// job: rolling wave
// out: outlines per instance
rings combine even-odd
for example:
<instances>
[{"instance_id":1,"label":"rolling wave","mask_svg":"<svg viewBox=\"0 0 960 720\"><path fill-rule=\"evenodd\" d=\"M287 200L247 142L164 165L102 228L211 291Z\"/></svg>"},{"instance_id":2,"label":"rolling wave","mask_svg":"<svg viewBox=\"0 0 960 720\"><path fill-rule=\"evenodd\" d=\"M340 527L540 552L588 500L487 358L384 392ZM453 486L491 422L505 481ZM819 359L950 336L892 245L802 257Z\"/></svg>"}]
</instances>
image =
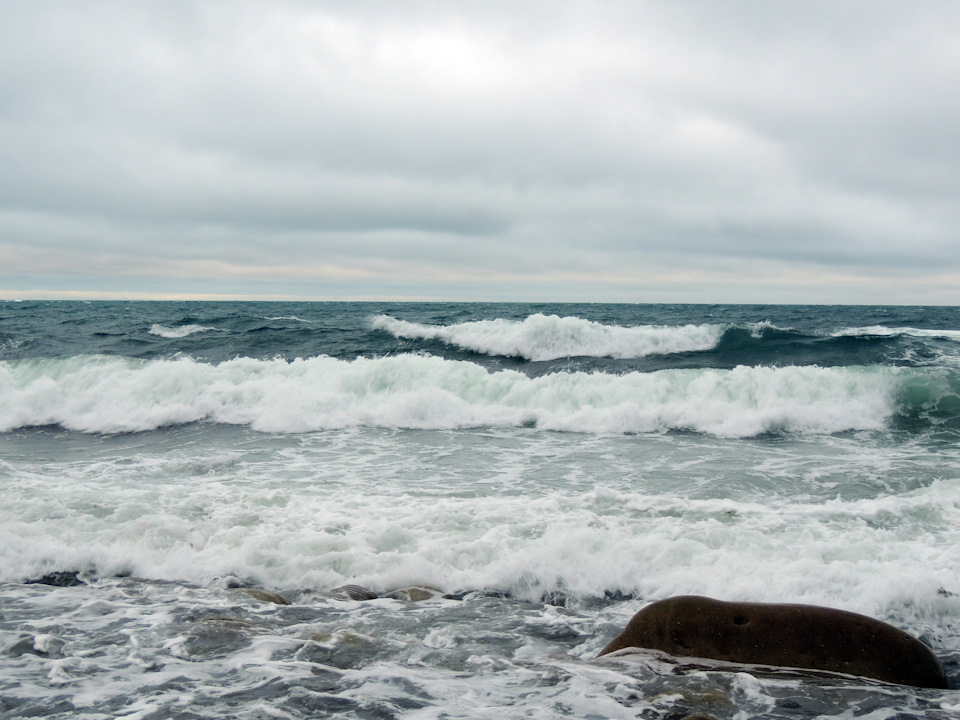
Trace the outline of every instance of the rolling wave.
<instances>
[{"instance_id":1,"label":"rolling wave","mask_svg":"<svg viewBox=\"0 0 960 720\"><path fill-rule=\"evenodd\" d=\"M458 349L491 356L514 357L537 363L567 358L610 358L616 360L667 358L672 355L699 354L708 365L730 368L740 365L773 364L810 364L843 366L850 364L892 364L914 366L944 365L956 367L960 364L960 348L954 348L952 342L960 342L960 331L878 326L851 327L830 331L804 331L763 321L742 324L656 325L625 326L604 324L576 317L534 314L522 320L495 319L444 325L433 325L410 322L386 315L375 316L371 322L372 330L388 333L399 339L441 342Z\"/></svg>"},{"instance_id":2,"label":"rolling wave","mask_svg":"<svg viewBox=\"0 0 960 720\"><path fill-rule=\"evenodd\" d=\"M473 363L418 355L346 361L323 356L292 361L240 358L217 364L188 359L147 360L98 356L0 362L0 430L52 425L90 433L122 433L203 421L247 426L265 432L295 433L350 427L441 429L504 427L605 434L655 433L679 429L725 437L750 437L768 433L828 434L856 430L884 430L897 417L960 417L960 373L944 369L911 369L876 366L832 368L814 366L738 367L731 369L676 369L618 375L602 373L560 372L533 377L511 370L490 372Z\"/></svg>"},{"instance_id":3,"label":"rolling wave","mask_svg":"<svg viewBox=\"0 0 960 720\"><path fill-rule=\"evenodd\" d=\"M387 315L376 316L372 321L372 327L404 339L438 340L476 353L522 358L532 361L547 361L568 357L609 357L622 359L708 350L717 346L724 332L724 325L711 324L674 326L648 326L624 327L607 325L575 317L562 317L537 313L521 321L501 319L466 322L447 326L428 325L403 321Z\"/></svg>"}]
</instances>

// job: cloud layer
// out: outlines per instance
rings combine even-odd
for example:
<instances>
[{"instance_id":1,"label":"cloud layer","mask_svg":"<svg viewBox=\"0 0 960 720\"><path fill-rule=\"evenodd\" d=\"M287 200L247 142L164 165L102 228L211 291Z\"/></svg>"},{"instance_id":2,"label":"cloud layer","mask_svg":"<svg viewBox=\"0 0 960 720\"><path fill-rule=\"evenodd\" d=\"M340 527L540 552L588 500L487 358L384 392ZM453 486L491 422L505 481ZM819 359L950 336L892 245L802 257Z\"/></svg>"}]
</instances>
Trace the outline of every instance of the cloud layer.
<instances>
[{"instance_id":1,"label":"cloud layer","mask_svg":"<svg viewBox=\"0 0 960 720\"><path fill-rule=\"evenodd\" d=\"M210 3L36 2L9 5L0 35L0 296L148 293L323 297L425 297L445 299L960 303L960 84L960 7L954 3L814 2L402 3Z\"/></svg>"}]
</instances>

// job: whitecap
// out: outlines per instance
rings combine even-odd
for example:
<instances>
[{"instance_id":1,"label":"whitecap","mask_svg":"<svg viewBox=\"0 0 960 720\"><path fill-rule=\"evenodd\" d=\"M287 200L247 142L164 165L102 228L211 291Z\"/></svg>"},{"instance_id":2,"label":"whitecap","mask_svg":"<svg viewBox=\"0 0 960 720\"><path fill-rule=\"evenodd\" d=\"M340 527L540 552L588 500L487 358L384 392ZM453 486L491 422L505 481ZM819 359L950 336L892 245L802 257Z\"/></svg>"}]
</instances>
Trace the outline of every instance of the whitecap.
<instances>
[{"instance_id":1,"label":"whitecap","mask_svg":"<svg viewBox=\"0 0 960 720\"><path fill-rule=\"evenodd\" d=\"M177 339L186 337L193 334L216 330L214 327L192 324L173 327L168 327L158 324L154 324L148 332L150 334L169 339Z\"/></svg>"},{"instance_id":2,"label":"whitecap","mask_svg":"<svg viewBox=\"0 0 960 720\"><path fill-rule=\"evenodd\" d=\"M764 320L748 325L751 336L758 339L762 338L763 334L767 331L789 332L793 329L789 327L780 327L766 320Z\"/></svg>"},{"instance_id":3,"label":"whitecap","mask_svg":"<svg viewBox=\"0 0 960 720\"><path fill-rule=\"evenodd\" d=\"M436 339L455 346L478 353L522 358L533 361L545 361L575 356L608 357L621 359L709 350L717 346L725 329L724 325L710 324L675 326L644 325L629 327L603 324L575 317L562 317L537 313L521 321L501 319L466 322L447 326L428 325L404 321L387 315L375 316L372 321L373 329L385 331L399 338L429 340Z\"/></svg>"},{"instance_id":4,"label":"whitecap","mask_svg":"<svg viewBox=\"0 0 960 720\"><path fill-rule=\"evenodd\" d=\"M904 336L908 337L944 339L960 342L960 330L934 329L929 329L906 327L865 326L867 327L852 327L840 329L833 333L833 337L861 337L865 336L896 337Z\"/></svg>"}]
</instances>

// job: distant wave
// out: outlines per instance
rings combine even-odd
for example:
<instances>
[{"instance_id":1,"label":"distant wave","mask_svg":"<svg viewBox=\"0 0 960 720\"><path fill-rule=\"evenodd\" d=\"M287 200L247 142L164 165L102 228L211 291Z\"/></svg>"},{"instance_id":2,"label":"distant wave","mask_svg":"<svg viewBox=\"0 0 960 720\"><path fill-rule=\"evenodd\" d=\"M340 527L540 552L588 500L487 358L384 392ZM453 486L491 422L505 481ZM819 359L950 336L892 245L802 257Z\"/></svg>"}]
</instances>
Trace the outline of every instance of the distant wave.
<instances>
[{"instance_id":1,"label":"distant wave","mask_svg":"<svg viewBox=\"0 0 960 720\"><path fill-rule=\"evenodd\" d=\"M877 326L845 328L831 332L808 334L790 327L779 326L766 320L741 325L711 324L662 326L652 325L628 326L608 325L575 317L534 314L522 320L499 319L437 325L408 322L388 315L378 315L371 319L371 327L399 338L425 341L436 340L460 349L493 356L514 357L540 362L573 357L607 357L617 359L635 359L684 353L717 351L733 365L757 363L759 358L769 358L768 352L781 352L785 346L810 348L812 343L831 342L871 343L899 338L914 338L919 341L945 341L960 343L960 330L941 330ZM960 361L952 349L944 349L942 342L938 348L932 342L927 350L929 357L916 355L913 348L903 348L898 360L909 365L941 364L956 367Z\"/></svg>"},{"instance_id":2,"label":"distant wave","mask_svg":"<svg viewBox=\"0 0 960 720\"><path fill-rule=\"evenodd\" d=\"M868 326L841 329L833 333L833 337L861 337L865 336L884 337L903 337L930 338L945 339L960 342L960 330L924 329L918 328L902 327Z\"/></svg>"},{"instance_id":3,"label":"distant wave","mask_svg":"<svg viewBox=\"0 0 960 720\"><path fill-rule=\"evenodd\" d=\"M186 337L193 334L214 330L217 328L193 324L178 326L171 328L158 324L154 324L149 331L150 334L162 337L168 339L176 339Z\"/></svg>"},{"instance_id":4,"label":"distant wave","mask_svg":"<svg viewBox=\"0 0 960 720\"><path fill-rule=\"evenodd\" d=\"M438 326L407 322L383 314L372 319L372 328L390 333L398 338L432 340L436 339L461 348L482 354L524 358L533 361L547 361L567 357L587 357L638 358L649 356L708 350L717 346L724 332L724 326L715 324L675 326L644 326L627 327L607 325L575 317L562 317L537 313L519 321L502 319L468 322L445 326Z\"/></svg>"},{"instance_id":5,"label":"distant wave","mask_svg":"<svg viewBox=\"0 0 960 720\"><path fill-rule=\"evenodd\" d=\"M0 432L27 426L59 425L72 430L99 433L131 432L200 421L245 425L261 431L292 433L359 426L394 428L447 429L490 427L524 427L586 433L654 433L680 429L726 437L749 437L769 433L831 434L850 430L884 430L895 416L960 416L960 375L956 371L874 367L738 367L732 370L680 369L619 375L562 371L533 378L515 371L490 372L474 363L417 355L401 355L383 358L346 361L323 356L292 361L241 358L217 364L185 359L149 361L100 356L0 362Z\"/></svg>"}]
</instances>

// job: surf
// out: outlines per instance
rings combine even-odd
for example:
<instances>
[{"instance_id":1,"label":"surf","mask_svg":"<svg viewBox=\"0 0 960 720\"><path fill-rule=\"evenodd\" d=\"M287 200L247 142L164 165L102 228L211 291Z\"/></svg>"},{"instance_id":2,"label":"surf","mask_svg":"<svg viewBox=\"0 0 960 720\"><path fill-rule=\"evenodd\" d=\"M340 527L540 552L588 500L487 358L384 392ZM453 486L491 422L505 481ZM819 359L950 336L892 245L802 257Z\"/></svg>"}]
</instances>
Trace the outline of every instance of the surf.
<instances>
[{"instance_id":1,"label":"surf","mask_svg":"<svg viewBox=\"0 0 960 720\"><path fill-rule=\"evenodd\" d=\"M323 356L296 360L239 358L215 364L184 357L154 360L93 356L0 362L0 430L49 425L90 433L124 433L197 422L243 425L265 432L298 433L350 427L374 427L436 430L493 427L604 434L658 433L669 431L688 431L724 437L752 437L772 433L827 434L859 430L882 431L899 417L923 424L960 415L960 378L954 370L885 367L741 366L730 369L671 369L645 373L555 372L533 377L514 370L491 371L473 363L424 355L407 354L380 358L358 358L349 361Z\"/></svg>"}]
</instances>

